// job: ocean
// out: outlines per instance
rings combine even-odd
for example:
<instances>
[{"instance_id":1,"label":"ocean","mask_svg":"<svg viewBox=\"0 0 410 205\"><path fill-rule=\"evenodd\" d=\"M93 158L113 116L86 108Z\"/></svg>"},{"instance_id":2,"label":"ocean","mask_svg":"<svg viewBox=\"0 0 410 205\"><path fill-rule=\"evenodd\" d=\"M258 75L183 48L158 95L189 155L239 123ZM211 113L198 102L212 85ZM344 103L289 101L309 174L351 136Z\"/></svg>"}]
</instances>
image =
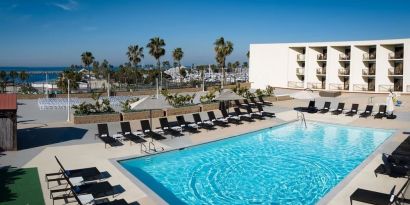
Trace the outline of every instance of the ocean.
<instances>
[{"instance_id":1,"label":"ocean","mask_svg":"<svg viewBox=\"0 0 410 205\"><path fill-rule=\"evenodd\" d=\"M57 80L59 72L63 71L66 67L0 67L0 71L4 71L8 72L13 70L18 72L25 71L30 74L29 75L28 81L29 83L38 82L45 82L48 77L48 81L52 81ZM19 82L19 79L16 79L17 82Z\"/></svg>"}]
</instances>

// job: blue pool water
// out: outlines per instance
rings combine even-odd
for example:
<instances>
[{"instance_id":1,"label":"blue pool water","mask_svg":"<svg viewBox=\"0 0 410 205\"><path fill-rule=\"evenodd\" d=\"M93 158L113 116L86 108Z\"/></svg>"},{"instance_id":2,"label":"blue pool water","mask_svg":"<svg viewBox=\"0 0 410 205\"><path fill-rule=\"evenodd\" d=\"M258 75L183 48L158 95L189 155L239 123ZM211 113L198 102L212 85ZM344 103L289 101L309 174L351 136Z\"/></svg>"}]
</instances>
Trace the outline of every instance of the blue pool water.
<instances>
[{"instance_id":1,"label":"blue pool water","mask_svg":"<svg viewBox=\"0 0 410 205\"><path fill-rule=\"evenodd\" d=\"M295 122L226 139L177 151L173 151L155 155L119 161L122 166L170 204L315 204L328 192L374 151L383 142L392 135L393 131L342 126L312 122L308 122L306 130L300 123Z\"/></svg>"}]
</instances>

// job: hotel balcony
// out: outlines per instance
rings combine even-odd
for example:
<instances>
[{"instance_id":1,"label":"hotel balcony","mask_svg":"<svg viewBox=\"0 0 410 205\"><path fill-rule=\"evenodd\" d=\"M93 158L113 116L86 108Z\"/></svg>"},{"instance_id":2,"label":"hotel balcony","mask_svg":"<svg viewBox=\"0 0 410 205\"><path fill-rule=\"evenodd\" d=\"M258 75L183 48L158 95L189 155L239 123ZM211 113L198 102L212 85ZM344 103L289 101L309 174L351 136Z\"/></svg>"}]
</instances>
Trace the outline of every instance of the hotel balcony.
<instances>
[{"instance_id":1,"label":"hotel balcony","mask_svg":"<svg viewBox=\"0 0 410 205\"><path fill-rule=\"evenodd\" d=\"M346 84L329 84L329 89L332 90L349 90L349 85L348 83Z\"/></svg>"},{"instance_id":2,"label":"hotel balcony","mask_svg":"<svg viewBox=\"0 0 410 205\"><path fill-rule=\"evenodd\" d=\"M304 83L302 82L288 81L288 87L291 88L304 88Z\"/></svg>"},{"instance_id":3,"label":"hotel balcony","mask_svg":"<svg viewBox=\"0 0 410 205\"><path fill-rule=\"evenodd\" d=\"M325 76L326 74L326 67L322 68L317 68L316 71L316 75L321 76Z\"/></svg>"},{"instance_id":4,"label":"hotel balcony","mask_svg":"<svg viewBox=\"0 0 410 205\"><path fill-rule=\"evenodd\" d=\"M402 76L403 74L403 68L389 68L388 71L388 75L391 76Z\"/></svg>"},{"instance_id":5,"label":"hotel balcony","mask_svg":"<svg viewBox=\"0 0 410 205\"><path fill-rule=\"evenodd\" d=\"M375 87L374 86L370 86L367 84L354 84L353 87L353 91L375 91Z\"/></svg>"},{"instance_id":6,"label":"hotel balcony","mask_svg":"<svg viewBox=\"0 0 410 205\"><path fill-rule=\"evenodd\" d=\"M363 53L363 61L375 61L376 59L376 54L369 54L365 53L364 55Z\"/></svg>"},{"instance_id":7,"label":"hotel balcony","mask_svg":"<svg viewBox=\"0 0 410 205\"><path fill-rule=\"evenodd\" d=\"M311 89L325 89L325 86L321 83L307 83L307 87Z\"/></svg>"},{"instance_id":8,"label":"hotel balcony","mask_svg":"<svg viewBox=\"0 0 410 205\"><path fill-rule=\"evenodd\" d=\"M345 54L340 54L339 57L339 61L350 61L350 56Z\"/></svg>"},{"instance_id":9,"label":"hotel balcony","mask_svg":"<svg viewBox=\"0 0 410 205\"><path fill-rule=\"evenodd\" d=\"M327 55L322 54L318 54L317 57L317 61L326 61L327 59Z\"/></svg>"},{"instance_id":10,"label":"hotel balcony","mask_svg":"<svg viewBox=\"0 0 410 205\"><path fill-rule=\"evenodd\" d=\"M303 54L298 54L297 57L297 61L305 61L305 55Z\"/></svg>"},{"instance_id":11,"label":"hotel balcony","mask_svg":"<svg viewBox=\"0 0 410 205\"><path fill-rule=\"evenodd\" d=\"M370 77L375 76L375 73L376 75L375 69L366 69L368 68L362 70L362 76L366 76Z\"/></svg>"},{"instance_id":12,"label":"hotel balcony","mask_svg":"<svg viewBox=\"0 0 410 205\"><path fill-rule=\"evenodd\" d=\"M338 75L341 76L349 76L350 74L350 69L348 68L340 68L338 71Z\"/></svg>"},{"instance_id":13,"label":"hotel balcony","mask_svg":"<svg viewBox=\"0 0 410 205\"><path fill-rule=\"evenodd\" d=\"M403 53L397 53L391 52L393 53L389 53L388 59L393 61L396 60L400 61L403 60Z\"/></svg>"},{"instance_id":14,"label":"hotel balcony","mask_svg":"<svg viewBox=\"0 0 410 205\"><path fill-rule=\"evenodd\" d=\"M393 91L394 87L394 85L379 85L379 92L388 92Z\"/></svg>"},{"instance_id":15,"label":"hotel balcony","mask_svg":"<svg viewBox=\"0 0 410 205\"><path fill-rule=\"evenodd\" d=\"M305 74L305 69L303 68L296 68L296 74L301 76Z\"/></svg>"}]
</instances>

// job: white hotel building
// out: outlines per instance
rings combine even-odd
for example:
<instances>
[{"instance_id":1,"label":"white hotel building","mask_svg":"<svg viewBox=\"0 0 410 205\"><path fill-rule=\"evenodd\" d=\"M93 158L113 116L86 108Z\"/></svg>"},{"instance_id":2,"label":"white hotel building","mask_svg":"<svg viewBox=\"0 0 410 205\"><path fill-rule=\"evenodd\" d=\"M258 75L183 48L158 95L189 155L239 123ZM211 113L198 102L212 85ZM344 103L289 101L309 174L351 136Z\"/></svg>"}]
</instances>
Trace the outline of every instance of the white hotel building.
<instances>
[{"instance_id":1,"label":"white hotel building","mask_svg":"<svg viewBox=\"0 0 410 205\"><path fill-rule=\"evenodd\" d=\"M410 92L410 39L394 39L390 40L353 41L339 42L292 43L262 44L250 44L249 79L252 84L252 88L264 88L268 85L276 87L321 90L360 92L388 92L390 89L396 92Z\"/></svg>"}]
</instances>

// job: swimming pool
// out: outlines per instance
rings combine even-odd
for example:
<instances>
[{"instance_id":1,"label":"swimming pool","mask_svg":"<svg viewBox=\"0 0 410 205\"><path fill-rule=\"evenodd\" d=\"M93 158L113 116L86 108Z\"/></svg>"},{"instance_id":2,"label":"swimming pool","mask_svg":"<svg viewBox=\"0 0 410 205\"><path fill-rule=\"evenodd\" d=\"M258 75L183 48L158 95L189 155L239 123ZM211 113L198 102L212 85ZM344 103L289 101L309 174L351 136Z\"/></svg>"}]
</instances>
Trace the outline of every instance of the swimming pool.
<instances>
[{"instance_id":1,"label":"swimming pool","mask_svg":"<svg viewBox=\"0 0 410 205\"><path fill-rule=\"evenodd\" d=\"M342 126L313 122L308 122L306 129L298 121L214 142L175 151L150 156L118 161L122 166L170 204L315 204L376 149L381 144L392 135L394 131Z\"/></svg>"}]
</instances>

